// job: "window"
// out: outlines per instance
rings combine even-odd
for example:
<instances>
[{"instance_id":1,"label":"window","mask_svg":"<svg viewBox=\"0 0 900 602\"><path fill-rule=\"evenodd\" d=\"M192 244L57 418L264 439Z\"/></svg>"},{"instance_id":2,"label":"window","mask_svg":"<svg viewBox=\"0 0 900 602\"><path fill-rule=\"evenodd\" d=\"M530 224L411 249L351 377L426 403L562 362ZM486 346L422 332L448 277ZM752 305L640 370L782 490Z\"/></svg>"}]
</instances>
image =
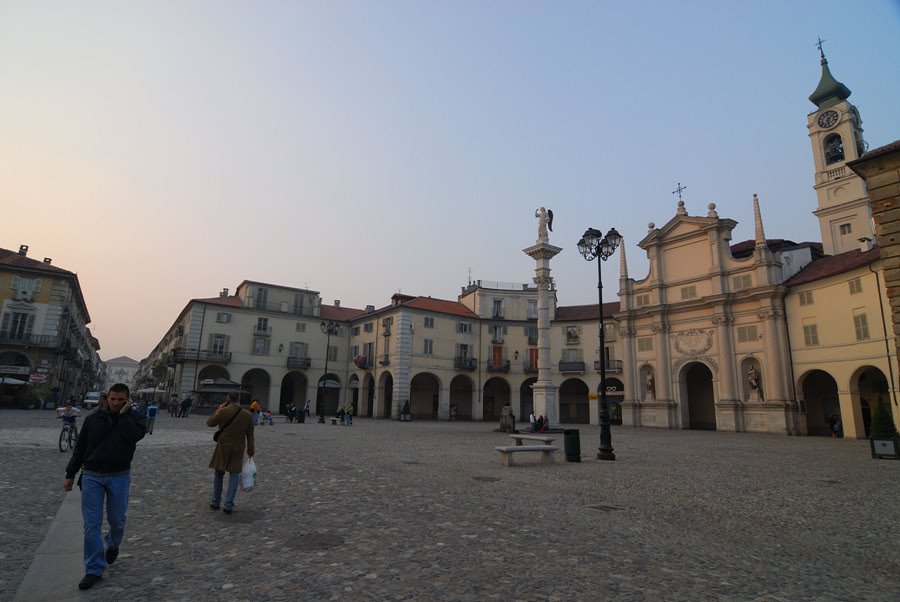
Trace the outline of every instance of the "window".
<instances>
[{"instance_id":1,"label":"window","mask_svg":"<svg viewBox=\"0 0 900 602\"><path fill-rule=\"evenodd\" d=\"M368 322L364 324L363 329L364 333L369 333L373 332L373 322Z\"/></svg>"},{"instance_id":2,"label":"window","mask_svg":"<svg viewBox=\"0 0 900 602\"><path fill-rule=\"evenodd\" d=\"M351 360L359 355L359 345L355 345L350 347L349 352L349 357Z\"/></svg>"},{"instance_id":3,"label":"window","mask_svg":"<svg viewBox=\"0 0 900 602\"><path fill-rule=\"evenodd\" d=\"M650 295L648 293L640 294L636 296L636 303L637 307L645 306L650 304Z\"/></svg>"},{"instance_id":4,"label":"window","mask_svg":"<svg viewBox=\"0 0 900 602\"><path fill-rule=\"evenodd\" d=\"M264 318L260 317L257 321L257 329L260 331L267 331L268 329L268 318Z\"/></svg>"},{"instance_id":5,"label":"window","mask_svg":"<svg viewBox=\"0 0 900 602\"><path fill-rule=\"evenodd\" d=\"M30 313L18 312L11 313L5 312L2 319L2 324L0 324L0 336L10 340L24 340L30 337L33 325L34 315Z\"/></svg>"},{"instance_id":6,"label":"window","mask_svg":"<svg viewBox=\"0 0 900 602\"><path fill-rule=\"evenodd\" d=\"M469 333L471 328L471 327L470 323L466 322L458 322L457 327L457 332L460 333Z\"/></svg>"},{"instance_id":7,"label":"window","mask_svg":"<svg viewBox=\"0 0 900 602\"><path fill-rule=\"evenodd\" d=\"M357 336L360 334L360 330L359 326L352 326L350 330L350 334L353 336Z\"/></svg>"},{"instance_id":8,"label":"window","mask_svg":"<svg viewBox=\"0 0 900 602\"><path fill-rule=\"evenodd\" d=\"M742 290L747 289L752 287L752 278L748 273L743 275L739 275L732 278L732 284L733 290Z\"/></svg>"},{"instance_id":9,"label":"window","mask_svg":"<svg viewBox=\"0 0 900 602\"><path fill-rule=\"evenodd\" d=\"M363 354L368 358L372 358L374 354L374 342L363 343Z\"/></svg>"},{"instance_id":10,"label":"window","mask_svg":"<svg viewBox=\"0 0 900 602\"><path fill-rule=\"evenodd\" d=\"M855 278L851 280L850 279L849 283L849 288L850 294L857 294L862 292L861 282L861 278Z\"/></svg>"},{"instance_id":11,"label":"window","mask_svg":"<svg viewBox=\"0 0 900 602\"><path fill-rule=\"evenodd\" d=\"M384 342L383 348L383 352L384 356L388 356L390 352L390 340L386 339Z\"/></svg>"},{"instance_id":12,"label":"window","mask_svg":"<svg viewBox=\"0 0 900 602\"><path fill-rule=\"evenodd\" d=\"M299 332L306 332L306 323L301 322L297 322L296 325L296 331Z\"/></svg>"},{"instance_id":13,"label":"window","mask_svg":"<svg viewBox=\"0 0 900 602\"><path fill-rule=\"evenodd\" d=\"M561 360L564 362L581 362L583 357L581 348L568 348L562 350L562 356Z\"/></svg>"},{"instance_id":14,"label":"window","mask_svg":"<svg viewBox=\"0 0 900 602\"><path fill-rule=\"evenodd\" d=\"M870 339L867 317L865 313L862 313L854 315L854 323L856 335L856 339L860 341Z\"/></svg>"},{"instance_id":15,"label":"window","mask_svg":"<svg viewBox=\"0 0 900 602\"><path fill-rule=\"evenodd\" d=\"M507 331L506 326L499 324L493 324L488 326L488 329L491 336L492 342L497 343L501 343L503 340L503 336Z\"/></svg>"},{"instance_id":16,"label":"window","mask_svg":"<svg viewBox=\"0 0 900 602\"><path fill-rule=\"evenodd\" d=\"M823 140L824 153L827 165L839 161L844 160L845 156L841 136L835 133L828 136Z\"/></svg>"},{"instance_id":17,"label":"window","mask_svg":"<svg viewBox=\"0 0 900 602\"><path fill-rule=\"evenodd\" d=\"M270 339L263 337L254 337L252 343L252 354L257 355L269 355L269 349Z\"/></svg>"},{"instance_id":18,"label":"window","mask_svg":"<svg viewBox=\"0 0 900 602\"><path fill-rule=\"evenodd\" d=\"M230 336L222 334L212 333L209 336L209 353L216 355L222 355L228 351Z\"/></svg>"},{"instance_id":19,"label":"window","mask_svg":"<svg viewBox=\"0 0 900 602\"><path fill-rule=\"evenodd\" d=\"M538 338L538 330L536 324L529 324L524 326L524 331L526 336L528 340L528 344L532 345L537 344Z\"/></svg>"},{"instance_id":20,"label":"window","mask_svg":"<svg viewBox=\"0 0 900 602\"><path fill-rule=\"evenodd\" d=\"M805 344L807 346L818 346L819 342L816 324L805 324L803 328Z\"/></svg>"},{"instance_id":21,"label":"window","mask_svg":"<svg viewBox=\"0 0 900 602\"><path fill-rule=\"evenodd\" d=\"M423 344L423 353L426 355L433 355L433 339L424 339Z\"/></svg>"},{"instance_id":22,"label":"window","mask_svg":"<svg viewBox=\"0 0 900 602\"><path fill-rule=\"evenodd\" d=\"M681 287L680 292L681 298L682 300L693 299L697 297L696 286L693 285L689 286Z\"/></svg>"},{"instance_id":23,"label":"window","mask_svg":"<svg viewBox=\"0 0 900 602\"><path fill-rule=\"evenodd\" d=\"M839 225L839 233L842 235L847 235L851 234L852 230L852 228L851 224L847 223Z\"/></svg>"},{"instance_id":24,"label":"window","mask_svg":"<svg viewBox=\"0 0 900 602\"><path fill-rule=\"evenodd\" d=\"M575 344L579 343L580 339L579 334L580 336L581 327L577 326L563 326L564 331L565 339L566 344Z\"/></svg>"},{"instance_id":25,"label":"window","mask_svg":"<svg viewBox=\"0 0 900 602\"><path fill-rule=\"evenodd\" d=\"M266 288L261 288L257 288L256 302L256 306L260 308L265 309L267 304L267 294L268 292Z\"/></svg>"},{"instance_id":26,"label":"window","mask_svg":"<svg viewBox=\"0 0 900 602\"><path fill-rule=\"evenodd\" d=\"M802 291L799 295L800 306L813 305L813 295L812 291Z\"/></svg>"},{"instance_id":27,"label":"window","mask_svg":"<svg viewBox=\"0 0 900 602\"><path fill-rule=\"evenodd\" d=\"M527 300L527 319L537 319L538 315L537 300Z\"/></svg>"},{"instance_id":28,"label":"window","mask_svg":"<svg viewBox=\"0 0 900 602\"><path fill-rule=\"evenodd\" d=\"M338 357L338 353L339 349L338 346L328 346L328 360L332 362L337 361Z\"/></svg>"},{"instance_id":29,"label":"window","mask_svg":"<svg viewBox=\"0 0 900 602\"><path fill-rule=\"evenodd\" d=\"M304 342L290 342L290 357L308 357L308 344Z\"/></svg>"},{"instance_id":30,"label":"window","mask_svg":"<svg viewBox=\"0 0 900 602\"><path fill-rule=\"evenodd\" d=\"M303 295L298 292L294 294L293 309L293 313L300 315L303 313Z\"/></svg>"},{"instance_id":31,"label":"window","mask_svg":"<svg viewBox=\"0 0 900 602\"><path fill-rule=\"evenodd\" d=\"M492 299L492 318L500 318L504 317L503 304L502 299Z\"/></svg>"},{"instance_id":32,"label":"window","mask_svg":"<svg viewBox=\"0 0 900 602\"><path fill-rule=\"evenodd\" d=\"M389 336L391 333L391 327L393 323L393 317L387 317L382 320L383 332L383 336Z\"/></svg>"},{"instance_id":33,"label":"window","mask_svg":"<svg viewBox=\"0 0 900 602\"><path fill-rule=\"evenodd\" d=\"M464 358L469 357L470 353L470 345L466 344L457 344L457 356Z\"/></svg>"},{"instance_id":34,"label":"window","mask_svg":"<svg viewBox=\"0 0 900 602\"><path fill-rule=\"evenodd\" d=\"M41 292L42 280L39 278L27 278L16 275L11 278L10 288L14 289L18 291Z\"/></svg>"},{"instance_id":35,"label":"window","mask_svg":"<svg viewBox=\"0 0 900 602\"><path fill-rule=\"evenodd\" d=\"M737 326L737 334L738 342L746 343L758 340L758 330L756 325L751 325L747 326Z\"/></svg>"},{"instance_id":36,"label":"window","mask_svg":"<svg viewBox=\"0 0 900 602\"><path fill-rule=\"evenodd\" d=\"M433 329L434 327L434 318L432 317L424 317L423 324L425 328L429 328Z\"/></svg>"},{"instance_id":37,"label":"window","mask_svg":"<svg viewBox=\"0 0 900 602\"><path fill-rule=\"evenodd\" d=\"M226 323L230 322L230 314L225 312L218 312L216 316L216 322L222 323Z\"/></svg>"},{"instance_id":38,"label":"window","mask_svg":"<svg viewBox=\"0 0 900 602\"><path fill-rule=\"evenodd\" d=\"M646 352L653 351L654 348L653 343L653 337L640 337L637 339L638 349L639 352Z\"/></svg>"}]
</instances>

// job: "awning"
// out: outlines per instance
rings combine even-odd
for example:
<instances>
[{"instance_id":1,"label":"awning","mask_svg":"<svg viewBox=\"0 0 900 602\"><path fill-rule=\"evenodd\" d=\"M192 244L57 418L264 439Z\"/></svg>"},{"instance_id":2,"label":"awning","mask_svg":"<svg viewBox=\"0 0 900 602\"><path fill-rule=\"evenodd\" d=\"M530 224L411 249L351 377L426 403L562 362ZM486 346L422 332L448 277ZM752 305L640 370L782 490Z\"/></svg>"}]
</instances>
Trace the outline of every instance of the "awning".
<instances>
[{"instance_id":1,"label":"awning","mask_svg":"<svg viewBox=\"0 0 900 602\"><path fill-rule=\"evenodd\" d=\"M23 385L28 384L27 382L22 380L10 377L0 377L0 384L17 385Z\"/></svg>"}]
</instances>

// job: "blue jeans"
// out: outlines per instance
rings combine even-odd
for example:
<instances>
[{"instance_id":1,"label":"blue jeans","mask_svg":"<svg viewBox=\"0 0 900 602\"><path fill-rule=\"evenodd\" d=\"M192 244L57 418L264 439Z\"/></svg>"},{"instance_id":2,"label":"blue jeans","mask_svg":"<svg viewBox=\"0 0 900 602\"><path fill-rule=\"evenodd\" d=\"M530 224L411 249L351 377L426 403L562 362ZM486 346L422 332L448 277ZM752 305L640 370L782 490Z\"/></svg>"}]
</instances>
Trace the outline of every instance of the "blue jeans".
<instances>
[{"instance_id":1,"label":"blue jeans","mask_svg":"<svg viewBox=\"0 0 900 602\"><path fill-rule=\"evenodd\" d=\"M225 510L233 510L235 498L240 480L240 472L229 472L229 479L224 506ZM213 493L209 503L214 506L219 506L221 502L223 483L225 471L214 470Z\"/></svg>"},{"instance_id":2,"label":"blue jeans","mask_svg":"<svg viewBox=\"0 0 900 602\"><path fill-rule=\"evenodd\" d=\"M82 483L82 511L84 527L84 541L83 545L85 573L102 575L107 566L104 553L106 548L118 548L123 540L130 486L130 473L115 476L93 475L84 473ZM105 538L102 537L102 528L104 508L104 500L109 530Z\"/></svg>"}]
</instances>

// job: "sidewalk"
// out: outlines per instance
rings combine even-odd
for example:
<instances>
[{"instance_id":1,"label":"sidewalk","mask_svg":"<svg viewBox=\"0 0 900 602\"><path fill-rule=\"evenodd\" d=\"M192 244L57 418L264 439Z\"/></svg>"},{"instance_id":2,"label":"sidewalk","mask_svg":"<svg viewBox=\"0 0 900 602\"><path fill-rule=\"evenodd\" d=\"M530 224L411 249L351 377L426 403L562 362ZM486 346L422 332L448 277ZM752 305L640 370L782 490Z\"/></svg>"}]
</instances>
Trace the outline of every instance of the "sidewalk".
<instances>
[{"instance_id":1,"label":"sidewalk","mask_svg":"<svg viewBox=\"0 0 900 602\"><path fill-rule=\"evenodd\" d=\"M83 537L80 490L76 487L72 492L67 493L16 594L14 600L18 602L71 601L90 600L86 592L80 592L76 586L84 574L83 555Z\"/></svg>"}]
</instances>

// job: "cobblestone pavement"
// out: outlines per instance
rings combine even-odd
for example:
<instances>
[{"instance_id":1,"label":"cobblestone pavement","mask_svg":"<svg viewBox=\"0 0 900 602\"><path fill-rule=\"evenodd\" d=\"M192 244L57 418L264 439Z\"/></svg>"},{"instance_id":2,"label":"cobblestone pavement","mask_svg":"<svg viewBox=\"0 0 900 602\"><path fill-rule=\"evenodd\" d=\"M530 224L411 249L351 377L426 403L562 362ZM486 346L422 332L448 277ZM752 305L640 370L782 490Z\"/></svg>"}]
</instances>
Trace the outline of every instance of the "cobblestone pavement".
<instances>
[{"instance_id":1,"label":"cobblestone pavement","mask_svg":"<svg viewBox=\"0 0 900 602\"><path fill-rule=\"evenodd\" d=\"M565 463L560 434L557 465L526 464L504 469L493 446L509 443L508 436L490 431L494 424L375 421L357 418L352 428L308 423L257 427L258 490L240 495L231 517L207 508L212 472L207 466L213 443L203 415L178 420L165 414L137 449L126 535L119 558L90 596L96 600L454 600L814 600L900 600L900 552L896 538L900 517L900 462L870 459L866 441L689 431L613 428L616 463L595 460L600 428L579 424L583 462ZM0 413L0 446L5 468L0 477L0 536L0 600L12 599L62 500L63 468L69 458L55 447L59 425L50 412L9 410Z\"/></svg>"}]
</instances>

